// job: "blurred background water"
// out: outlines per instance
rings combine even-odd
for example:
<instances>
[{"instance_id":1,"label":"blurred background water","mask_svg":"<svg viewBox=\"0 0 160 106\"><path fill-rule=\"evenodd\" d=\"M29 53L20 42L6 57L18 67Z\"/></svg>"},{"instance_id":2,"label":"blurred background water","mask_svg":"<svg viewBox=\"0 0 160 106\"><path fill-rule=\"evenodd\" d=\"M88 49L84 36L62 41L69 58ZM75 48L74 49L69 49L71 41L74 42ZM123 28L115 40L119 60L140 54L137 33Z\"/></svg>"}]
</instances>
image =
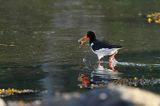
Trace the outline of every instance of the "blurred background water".
<instances>
[{"instance_id":1,"label":"blurred background water","mask_svg":"<svg viewBox=\"0 0 160 106\"><path fill-rule=\"evenodd\" d=\"M160 25L156 24L148 24L145 17L149 13L160 10L160 0L154 0L150 1L142 0L102 0L100 1L94 0L26 0L6 1L2 0L0 2L0 77L0 88L3 89L11 88L20 89L30 89L38 91L36 93L28 95L15 95L7 98L12 99L19 99L23 98L32 100L38 98L42 98L51 96L58 92L68 92L75 91L82 92L79 90L77 78L80 72L84 71L90 73L97 68L97 57L91 51L88 45L80 46L77 41L81 37L89 30L95 31L97 38L107 40L113 43L122 45L124 49L121 49L117 58L118 61L128 63L132 63L135 65L127 65L122 64L117 66L116 68L120 74L119 77L123 79L123 78L154 79L160 79L160 37L159 38L160 30L159 31ZM137 86L160 94L160 87L159 83L151 84ZM107 63L102 65L107 69ZM49 93L44 93L43 91L47 91ZM104 59L106 62L107 58Z\"/></svg>"}]
</instances>

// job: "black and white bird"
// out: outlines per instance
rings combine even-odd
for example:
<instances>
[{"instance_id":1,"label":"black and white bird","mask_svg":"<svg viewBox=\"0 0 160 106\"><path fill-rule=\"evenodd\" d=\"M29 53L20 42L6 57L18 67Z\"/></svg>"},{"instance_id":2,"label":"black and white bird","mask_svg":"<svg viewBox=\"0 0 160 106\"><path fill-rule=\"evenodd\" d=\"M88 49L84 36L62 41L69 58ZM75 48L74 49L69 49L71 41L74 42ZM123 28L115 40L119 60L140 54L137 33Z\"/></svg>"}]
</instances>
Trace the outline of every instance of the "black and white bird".
<instances>
[{"instance_id":1,"label":"black and white bird","mask_svg":"<svg viewBox=\"0 0 160 106\"><path fill-rule=\"evenodd\" d=\"M100 64L101 60L100 62L101 58L103 58L105 56L109 56L109 67L113 69L115 68L113 68L117 62L115 58L115 55L119 52L117 51L123 47L119 45L114 45L106 41L101 41L97 39L96 40L96 36L94 32L90 31L88 31L86 35L77 41L82 45L87 41L89 40L89 43L91 47L91 50L97 55L98 59L98 64Z\"/></svg>"}]
</instances>

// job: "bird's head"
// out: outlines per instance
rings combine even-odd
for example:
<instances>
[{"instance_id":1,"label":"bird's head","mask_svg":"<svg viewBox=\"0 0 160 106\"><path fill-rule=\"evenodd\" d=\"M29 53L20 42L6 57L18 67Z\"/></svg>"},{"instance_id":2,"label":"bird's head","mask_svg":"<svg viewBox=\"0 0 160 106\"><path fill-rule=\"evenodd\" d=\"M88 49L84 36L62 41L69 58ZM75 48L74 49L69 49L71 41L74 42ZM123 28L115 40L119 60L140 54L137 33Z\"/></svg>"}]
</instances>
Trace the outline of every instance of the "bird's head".
<instances>
[{"instance_id":1,"label":"bird's head","mask_svg":"<svg viewBox=\"0 0 160 106\"><path fill-rule=\"evenodd\" d=\"M93 42L96 38L95 33L92 31L88 31L86 35L85 35L77 41L82 45L90 39L92 41L93 39Z\"/></svg>"}]
</instances>

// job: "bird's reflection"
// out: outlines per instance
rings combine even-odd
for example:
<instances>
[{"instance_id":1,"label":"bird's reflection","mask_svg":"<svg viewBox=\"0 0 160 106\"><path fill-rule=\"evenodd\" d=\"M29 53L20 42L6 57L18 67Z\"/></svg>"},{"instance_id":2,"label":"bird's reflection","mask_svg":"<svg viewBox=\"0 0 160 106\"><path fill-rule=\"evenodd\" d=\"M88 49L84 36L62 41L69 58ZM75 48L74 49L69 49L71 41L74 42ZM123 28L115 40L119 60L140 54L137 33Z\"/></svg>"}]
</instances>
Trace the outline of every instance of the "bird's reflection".
<instances>
[{"instance_id":1,"label":"bird's reflection","mask_svg":"<svg viewBox=\"0 0 160 106\"><path fill-rule=\"evenodd\" d=\"M104 66L103 66L100 64L107 63L109 62L102 61L100 61L102 62L98 64L97 70L106 70L114 72L118 71L114 68L118 65L116 64L120 64L119 63L116 59L115 61L115 58L113 58L112 64L109 63L109 67L105 69Z\"/></svg>"},{"instance_id":2,"label":"bird's reflection","mask_svg":"<svg viewBox=\"0 0 160 106\"><path fill-rule=\"evenodd\" d=\"M110 82L121 78L118 76L118 71L117 71L103 67L100 63L96 69L95 69L90 73L85 73L87 72L81 73L80 73L78 77L78 81L82 83L78 85L81 87L79 88L93 88L102 87L106 87Z\"/></svg>"},{"instance_id":3,"label":"bird's reflection","mask_svg":"<svg viewBox=\"0 0 160 106\"><path fill-rule=\"evenodd\" d=\"M99 64L97 68L96 69L92 71L90 75L93 76L98 76L102 78L105 78L106 80L111 79L117 79L121 78L118 76L119 72L108 68L106 68L100 64Z\"/></svg>"},{"instance_id":4,"label":"bird's reflection","mask_svg":"<svg viewBox=\"0 0 160 106\"><path fill-rule=\"evenodd\" d=\"M80 82L79 87L82 88L87 88L91 89L96 88L101 88L106 87L111 84L121 85L132 86L137 86L141 85L140 86L150 85L154 86L152 85L159 85L160 83L160 79L158 78L146 78L143 76L139 77L139 78L135 76L136 77L128 77L130 78L123 77L125 78L120 77L121 73L120 73L117 71L116 71L106 68L99 64L97 68L93 70L91 71L93 72L88 73L88 71L86 72L81 73L83 72L81 72L78 77L78 81Z\"/></svg>"}]
</instances>

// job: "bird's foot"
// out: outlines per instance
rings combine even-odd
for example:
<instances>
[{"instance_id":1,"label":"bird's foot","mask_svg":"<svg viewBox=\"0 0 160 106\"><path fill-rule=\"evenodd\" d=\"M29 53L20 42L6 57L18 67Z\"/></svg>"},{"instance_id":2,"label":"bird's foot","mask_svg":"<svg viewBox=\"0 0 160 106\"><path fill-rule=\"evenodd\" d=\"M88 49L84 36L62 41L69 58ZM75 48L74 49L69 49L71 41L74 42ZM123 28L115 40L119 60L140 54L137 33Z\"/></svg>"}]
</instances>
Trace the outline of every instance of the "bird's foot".
<instances>
[{"instance_id":1,"label":"bird's foot","mask_svg":"<svg viewBox=\"0 0 160 106\"><path fill-rule=\"evenodd\" d=\"M109 62L109 69L110 69L115 72L116 71L115 66L115 64Z\"/></svg>"},{"instance_id":2,"label":"bird's foot","mask_svg":"<svg viewBox=\"0 0 160 106\"><path fill-rule=\"evenodd\" d=\"M115 68L113 66L109 65L109 69L112 69L110 70L115 71Z\"/></svg>"}]
</instances>

